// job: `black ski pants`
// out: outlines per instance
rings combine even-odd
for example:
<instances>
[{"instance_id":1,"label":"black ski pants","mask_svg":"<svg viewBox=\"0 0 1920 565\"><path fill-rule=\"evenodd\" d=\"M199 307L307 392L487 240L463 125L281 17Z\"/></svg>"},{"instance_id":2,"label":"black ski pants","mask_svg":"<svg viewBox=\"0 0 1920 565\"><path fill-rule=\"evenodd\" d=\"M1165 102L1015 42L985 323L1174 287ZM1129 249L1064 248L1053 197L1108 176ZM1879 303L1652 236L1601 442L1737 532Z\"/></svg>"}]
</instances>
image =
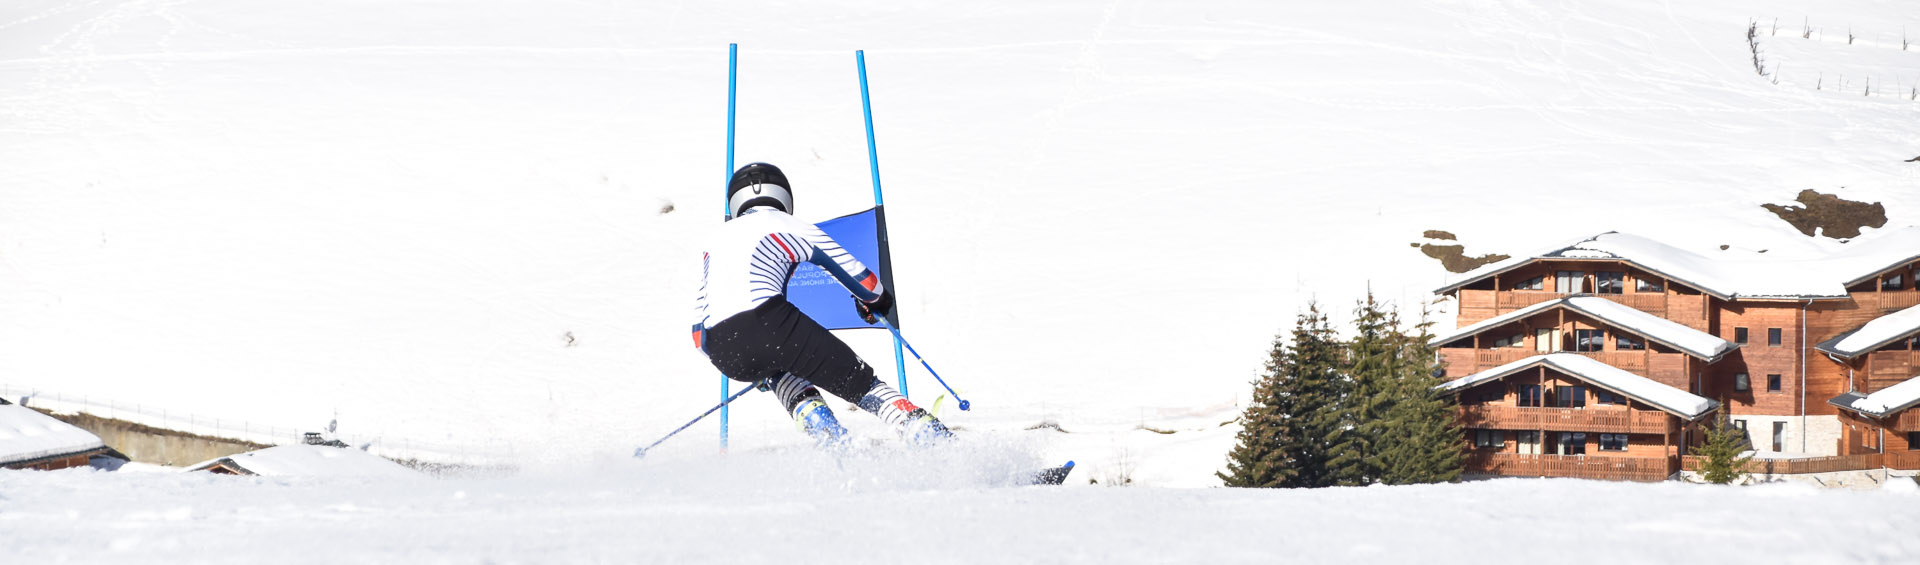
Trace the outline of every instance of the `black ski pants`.
<instances>
[{"instance_id":1,"label":"black ski pants","mask_svg":"<svg viewBox=\"0 0 1920 565\"><path fill-rule=\"evenodd\" d=\"M871 367L856 355L852 349L781 296L775 296L754 309L731 316L708 329L705 338L705 350L714 366L732 380L755 382L791 373L844 400L857 403L878 382Z\"/></svg>"}]
</instances>

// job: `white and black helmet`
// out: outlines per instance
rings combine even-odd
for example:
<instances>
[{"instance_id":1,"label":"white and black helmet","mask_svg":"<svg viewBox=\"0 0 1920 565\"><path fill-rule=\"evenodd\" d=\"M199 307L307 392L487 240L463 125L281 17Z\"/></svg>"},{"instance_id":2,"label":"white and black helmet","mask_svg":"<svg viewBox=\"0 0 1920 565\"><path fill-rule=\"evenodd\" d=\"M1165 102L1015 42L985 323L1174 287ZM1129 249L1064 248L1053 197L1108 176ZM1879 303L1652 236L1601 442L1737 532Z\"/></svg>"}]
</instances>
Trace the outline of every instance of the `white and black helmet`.
<instances>
[{"instance_id":1,"label":"white and black helmet","mask_svg":"<svg viewBox=\"0 0 1920 565\"><path fill-rule=\"evenodd\" d=\"M773 206L789 214L793 213L793 199L789 182L780 169L770 164L756 162L741 167L734 172L728 186L728 198L731 217L737 217L750 208L761 206Z\"/></svg>"}]
</instances>

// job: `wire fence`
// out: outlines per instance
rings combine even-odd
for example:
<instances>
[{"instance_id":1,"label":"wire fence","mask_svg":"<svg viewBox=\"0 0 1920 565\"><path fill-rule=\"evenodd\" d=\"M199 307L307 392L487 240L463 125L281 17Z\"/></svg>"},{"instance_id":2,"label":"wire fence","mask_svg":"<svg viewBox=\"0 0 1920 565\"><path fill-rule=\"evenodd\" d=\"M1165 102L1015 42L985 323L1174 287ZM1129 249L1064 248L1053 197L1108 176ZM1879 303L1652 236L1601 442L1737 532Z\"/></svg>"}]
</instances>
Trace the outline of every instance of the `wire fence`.
<instances>
[{"instance_id":1,"label":"wire fence","mask_svg":"<svg viewBox=\"0 0 1920 565\"><path fill-rule=\"evenodd\" d=\"M0 397L10 402L59 413L85 414L185 434L273 446L304 443L308 433L319 433L325 430L287 427L175 410L163 406L124 402L116 399L83 394L76 395L0 383ZM376 435L322 433L325 438L334 439L386 458L436 464L494 466L511 464L515 459L515 445L502 441L484 441L477 444L417 441L411 438Z\"/></svg>"}]
</instances>

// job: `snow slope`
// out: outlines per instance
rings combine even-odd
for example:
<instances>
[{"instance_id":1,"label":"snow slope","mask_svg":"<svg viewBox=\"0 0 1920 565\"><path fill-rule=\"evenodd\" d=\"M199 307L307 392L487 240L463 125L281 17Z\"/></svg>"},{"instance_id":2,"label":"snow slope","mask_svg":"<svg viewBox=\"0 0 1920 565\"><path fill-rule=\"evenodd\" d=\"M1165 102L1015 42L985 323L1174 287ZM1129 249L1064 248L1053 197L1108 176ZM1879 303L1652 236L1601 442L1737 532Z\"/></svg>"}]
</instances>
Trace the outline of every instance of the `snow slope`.
<instances>
[{"instance_id":1,"label":"snow slope","mask_svg":"<svg viewBox=\"0 0 1920 565\"><path fill-rule=\"evenodd\" d=\"M741 42L739 160L779 163L795 181L800 215L817 220L862 208L871 198L852 50L866 49L906 333L976 409L948 417L970 430L1014 430L1053 420L1059 453L1141 453L1140 474L1171 484L1208 484L1231 437L1230 420L1274 335L1309 298L1342 313L1366 288L1413 308L1446 277L1408 244L1429 228L1457 232L1470 253L1520 252L1613 229L1645 235L1706 256L1812 256L1843 244L1805 238L1759 207L1811 188L1886 205L1894 225L1911 225L1920 196L1918 102L1810 87L1792 73L1826 68L1914 82L1920 55L1885 45L1886 34L1920 27L1920 13L1892 0L1633 3L1482 1L1298 4L1255 2L696 3L88 1L24 0L0 4L0 382L273 425L318 429L337 417L341 434L471 445L506 441L527 461L631 450L717 401L714 372L687 346L685 313L697 273L689 233L718 219L722 201L726 43ZM1791 76L1774 85L1753 72L1743 36L1749 19L1826 25L1826 41L1769 35L1762 44ZM736 447L795 441L771 400L754 394L735 413ZM850 336L879 367L889 352L879 331ZM670 449L710 452L714 425L704 424ZM1842 23L1880 39L1848 46L1830 40ZM915 369L913 397L928 400L935 385Z\"/></svg>"},{"instance_id":2,"label":"snow slope","mask_svg":"<svg viewBox=\"0 0 1920 565\"><path fill-rule=\"evenodd\" d=\"M305 479L144 473L0 472L0 492L8 498L0 516L0 557L10 562L149 563L895 563L1485 563L1740 563L1847 564L1912 563L1920 549L1908 526L1920 517L1914 483L1873 491L1826 491L1799 483L1746 487L1513 479L1450 485L1292 490L1005 487L988 480L915 472L891 480L871 468L767 455L734 455L724 465L710 459L669 466L610 461L579 469L497 479L407 480Z\"/></svg>"}]
</instances>

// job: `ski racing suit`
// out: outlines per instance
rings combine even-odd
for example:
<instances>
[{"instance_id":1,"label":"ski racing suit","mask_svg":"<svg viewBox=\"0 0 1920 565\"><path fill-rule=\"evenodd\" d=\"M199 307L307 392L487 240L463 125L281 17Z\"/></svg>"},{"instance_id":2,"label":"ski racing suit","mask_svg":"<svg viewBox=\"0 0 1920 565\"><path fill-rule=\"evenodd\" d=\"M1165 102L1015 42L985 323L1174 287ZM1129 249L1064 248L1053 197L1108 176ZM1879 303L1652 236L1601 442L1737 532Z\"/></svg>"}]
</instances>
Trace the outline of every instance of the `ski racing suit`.
<instances>
[{"instance_id":1,"label":"ski racing suit","mask_svg":"<svg viewBox=\"0 0 1920 565\"><path fill-rule=\"evenodd\" d=\"M703 253L703 282L695 304L694 343L727 378L754 383L769 379L784 408L806 427L804 409L827 410L824 403L809 407L819 398L815 385L883 419L903 435L918 434L929 422L945 435L945 428L874 375L873 369L848 346L785 299L788 281L802 262L814 262L852 292L854 298L868 304L880 303L887 292L879 277L818 228L771 206L750 209L721 225L709 249Z\"/></svg>"}]
</instances>

